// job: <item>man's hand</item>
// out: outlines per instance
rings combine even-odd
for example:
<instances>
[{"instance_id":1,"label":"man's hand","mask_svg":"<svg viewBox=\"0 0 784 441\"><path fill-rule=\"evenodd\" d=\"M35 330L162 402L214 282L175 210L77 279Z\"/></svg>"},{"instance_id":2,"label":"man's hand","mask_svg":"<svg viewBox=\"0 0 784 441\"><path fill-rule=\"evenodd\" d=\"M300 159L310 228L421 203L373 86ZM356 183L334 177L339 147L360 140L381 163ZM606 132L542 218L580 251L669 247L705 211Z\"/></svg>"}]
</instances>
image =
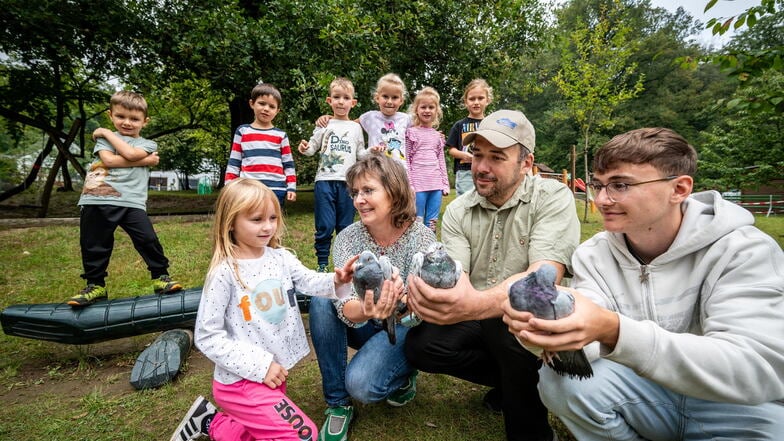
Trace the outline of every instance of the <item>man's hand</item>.
<instances>
[{"instance_id":1,"label":"man's hand","mask_svg":"<svg viewBox=\"0 0 784 441\"><path fill-rule=\"evenodd\" d=\"M572 288L560 287L557 289L571 292L575 299L575 308L572 314L562 319L556 320L548 320L536 318L525 312L516 312L506 303L504 307L504 322L508 325L511 332L525 345L531 345L541 347L550 352L581 349L595 340L612 349L617 342L619 330L619 319L616 313L601 307Z\"/></svg>"},{"instance_id":2,"label":"man's hand","mask_svg":"<svg viewBox=\"0 0 784 441\"><path fill-rule=\"evenodd\" d=\"M280 386L285 382L288 375L287 370L277 363L273 361L270 365L268 369L267 373L264 378L263 383L272 389L275 389Z\"/></svg>"},{"instance_id":3,"label":"man's hand","mask_svg":"<svg viewBox=\"0 0 784 441\"><path fill-rule=\"evenodd\" d=\"M467 274L463 273L455 286L449 289L441 289L430 287L420 277L408 276L408 306L422 319L428 322L441 325L452 324L468 320L475 320L500 315L500 309L494 312L494 302L492 296L476 291L471 284Z\"/></svg>"}]
</instances>

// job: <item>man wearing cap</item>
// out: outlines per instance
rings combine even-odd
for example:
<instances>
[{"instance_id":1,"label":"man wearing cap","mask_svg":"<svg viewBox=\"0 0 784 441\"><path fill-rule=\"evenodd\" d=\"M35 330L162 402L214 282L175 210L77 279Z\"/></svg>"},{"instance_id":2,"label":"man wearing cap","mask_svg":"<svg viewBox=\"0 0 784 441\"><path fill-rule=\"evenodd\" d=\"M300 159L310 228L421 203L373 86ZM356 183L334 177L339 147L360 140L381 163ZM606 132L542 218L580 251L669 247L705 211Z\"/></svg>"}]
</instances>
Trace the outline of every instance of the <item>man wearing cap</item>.
<instances>
[{"instance_id":1,"label":"man wearing cap","mask_svg":"<svg viewBox=\"0 0 784 441\"><path fill-rule=\"evenodd\" d=\"M579 242L580 230L572 194L566 186L558 181L530 175L534 160L535 134L533 126L520 111L500 110L487 116L475 132L466 136L465 143L473 142L472 176L476 189L457 197L447 208L443 219L441 237L449 254L461 262L468 276L463 276L454 288L446 290L431 288L416 276L409 279L409 302L412 308L425 322L409 331L406 343L406 356L416 368L428 372L447 374L493 388L484 399L489 408L497 401L503 411L507 440L552 440L554 435L547 420L547 412L537 392L539 360L516 341L501 319L507 284L546 263L556 266L559 281L569 269L571 255Z\"/></svg>"}]
</instances>

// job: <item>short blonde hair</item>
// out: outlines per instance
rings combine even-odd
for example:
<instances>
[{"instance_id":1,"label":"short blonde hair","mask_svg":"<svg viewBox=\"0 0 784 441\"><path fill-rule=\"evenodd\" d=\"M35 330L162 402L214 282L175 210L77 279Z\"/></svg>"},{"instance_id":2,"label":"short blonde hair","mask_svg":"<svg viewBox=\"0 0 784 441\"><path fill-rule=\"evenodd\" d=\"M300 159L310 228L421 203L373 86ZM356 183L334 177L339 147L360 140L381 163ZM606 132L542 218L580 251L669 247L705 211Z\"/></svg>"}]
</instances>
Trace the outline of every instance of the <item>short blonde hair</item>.
<instances>
[{"instance_id":1,"label":"short blonde hair","mask_svg":"<svg viewBox=\"0 0 784 441\"><path fill-rule=\"evenodd\" d=\"M425 99L429 99L434 101L436 106L436 114L431 128L437 128L440 122L443 117L443 113L440 102L440 96L434 88L430 87L425 87L417 92L413 101L409 109L409 113L412 120L412 126L419 126L421 122L417 114L417 106Z\"/></svg>"},{"instance_id":2,"label":"short blonde hair","mask_svg":"<svg viewBox=\"0 0 784 441\"><path fill-rule=\"evenodd\" d=\"M383 76L377 81L376 87L373 93L373 100L376 100L381 88L385 85L391 85L397 87L401 89L401 94L404 102L406 100L408 93L405 85L401 78L396 74L392 73L388 73Z\"/></svg>"},{"instance_id":3,"label":"short blonde hair","mask_svg":"<svg viewBox=\"0 0 784 441\"><path fill-rule=\"evenodd\" d=\"M347 91L351 96L353 98L355 94L354 84L348 79L344 77L337 77L330 83L328 92L330 96L335 88L341 88Z\"/></svg>"},{"instance_id":4,"label":"short blonde hair","mask_svg":"<svg viewBox=\"0 0 784 441\"><path fill-rule=\"evenodd\" d=\"M124 91L115 92L110 99L110 107L119 106L123 107L129 110L141 111L146 119L148 112L148 106L144 97L139 93L131 91Z\"/></svg>"},{"instance_id":5,"label":"short blonde hair","mask_svg":"<svg viewBox=\"0 0 784 441\"><path fill-rule=\"evenodd\" d=\"M236 219L240 213L257 210L272 202L277 219L277 228L268 245L271 248L279 248L281 244L281 239L285 231L281 209L277 196L267 186L256 180L247 178L238 178L228 182L222 190L216 202L215 207L214 223L212 229L213 254L208 270L208 274L226 260L234 267L238 281L242 282L239 278L236 264L238 247L234 239L232 230Z\"/></svg>"}]
</instances>

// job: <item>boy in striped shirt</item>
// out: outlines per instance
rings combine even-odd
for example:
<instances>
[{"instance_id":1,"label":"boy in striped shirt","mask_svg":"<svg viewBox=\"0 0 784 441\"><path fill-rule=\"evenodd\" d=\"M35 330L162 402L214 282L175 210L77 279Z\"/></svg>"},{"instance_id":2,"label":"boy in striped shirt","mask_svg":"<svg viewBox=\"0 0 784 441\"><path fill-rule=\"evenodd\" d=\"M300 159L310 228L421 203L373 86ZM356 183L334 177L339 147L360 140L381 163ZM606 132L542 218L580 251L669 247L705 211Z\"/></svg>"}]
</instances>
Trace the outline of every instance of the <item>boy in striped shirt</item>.
<instances>
[{"instance_id":1,"label":"boy in striped shirt","mask_svg":"<svg viewBox=\"0 0 784 441\"><path fill-rule=\"evenodd\" d=\"M296 171L287 133L273 125L273 121L280 109L282 98L279 90L270 84L260 83L252 89L249 104L255 115L254 121L250 124L240 125L235 132L225 178L226 182L239 177L246 177L260 181L274 192L282 208L287 200L292 202L296 200Z\"/></svg>"}]
</instances>

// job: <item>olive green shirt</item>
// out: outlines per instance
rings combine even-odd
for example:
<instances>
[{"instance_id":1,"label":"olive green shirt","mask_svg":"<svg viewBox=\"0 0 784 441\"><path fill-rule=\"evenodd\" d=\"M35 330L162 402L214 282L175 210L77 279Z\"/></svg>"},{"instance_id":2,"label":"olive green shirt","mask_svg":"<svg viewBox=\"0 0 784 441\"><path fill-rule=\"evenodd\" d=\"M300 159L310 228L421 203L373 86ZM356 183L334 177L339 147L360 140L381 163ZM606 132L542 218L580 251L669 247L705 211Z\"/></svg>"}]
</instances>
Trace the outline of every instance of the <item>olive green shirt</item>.
<instances>
[{"instance_id":1,"label":"olive green shirt","mask_svg":"<svg viewBox=\"0 0 784 441\"><path fill-rule=\"evenodd\" d=\"M526 270L530 263L542 260L549 260L561 263L571 272L571 257L580 240L580 226L572 193L565 185L558 181L534 175L526 177L509 200L502 207L497 207L473 190L457 198L447 206L443 219L441 236L447 251L451 256L462 263L464 271L468 272L472 285L477 289L483 290L499 284L508 277Z\"/></svg>"}]
</instances>

